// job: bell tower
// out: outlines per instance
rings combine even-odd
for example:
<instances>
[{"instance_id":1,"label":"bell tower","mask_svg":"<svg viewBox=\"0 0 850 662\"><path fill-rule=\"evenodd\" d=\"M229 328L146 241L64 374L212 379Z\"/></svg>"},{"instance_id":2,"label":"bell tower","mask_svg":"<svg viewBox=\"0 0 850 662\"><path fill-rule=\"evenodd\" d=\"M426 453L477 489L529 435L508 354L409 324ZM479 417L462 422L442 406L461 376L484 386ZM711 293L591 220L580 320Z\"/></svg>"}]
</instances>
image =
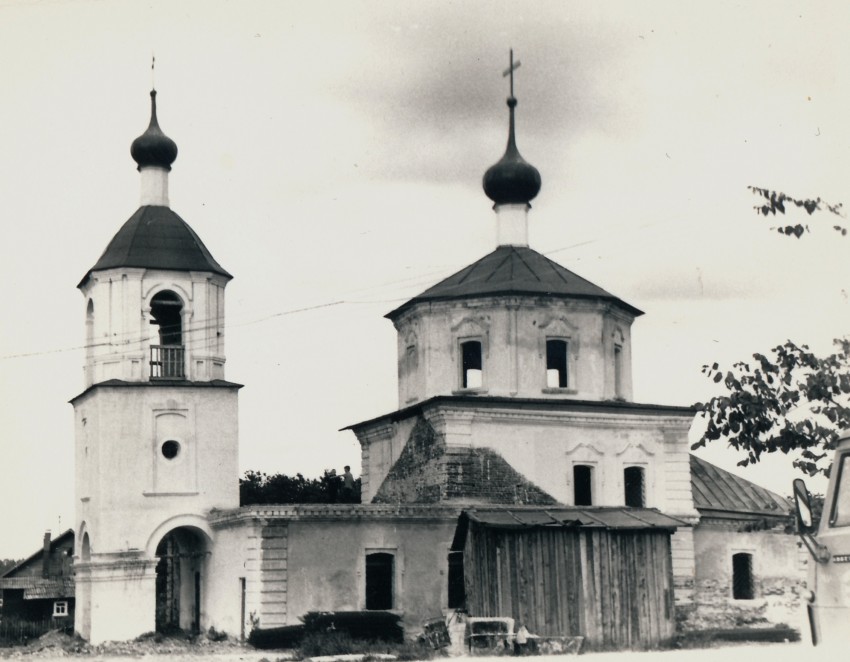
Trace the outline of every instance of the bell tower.
<instances>
[{"instance_id":1,"label":"bell tower","mask_svg":"<svg viewBox=\"0 0 850 662\"><path fill-rule=\"evenodd\" d=\"M213 533L206 522L210 509L238 507L237 385L224 379L225 288L232 276L218 264L194 230L168 206L168 175L177 156L177 146L158 126L155 90L151 92L151 119L147 130L132 143L131 152L141 176L141 205L110 241L102 255L77 285L85 299L86 350L84 373L85 390L72 400L75 418L76 576L76 629L93 643L132 638L156 628L179 627L187 630L205 627L205 575L214 551Z\"/></svg>"}]
</instances>

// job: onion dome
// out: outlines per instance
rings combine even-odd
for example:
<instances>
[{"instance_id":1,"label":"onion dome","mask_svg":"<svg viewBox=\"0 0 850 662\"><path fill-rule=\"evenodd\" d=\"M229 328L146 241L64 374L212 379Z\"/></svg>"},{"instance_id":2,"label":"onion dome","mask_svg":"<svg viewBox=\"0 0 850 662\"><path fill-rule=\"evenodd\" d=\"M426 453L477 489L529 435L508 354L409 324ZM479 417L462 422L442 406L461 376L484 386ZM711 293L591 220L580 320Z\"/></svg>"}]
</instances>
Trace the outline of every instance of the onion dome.
<instances>
[{"instance_id":1,"label":"onion dome","mask_svg":"<svg viewBox=\"0 0 850 662\"><path fill-rule=\"evenodd\" d=\"M147 130L140 136L134 140L131 146L131 156L137 162L139 170L144 167L158 167L170 170L177 156L178 150L175 142L164 134L158 124L156 112L156 89L150 92L151 98L151 119Z\"/></svg>"},{"instance_id":2,"label":"onion dome","mask_svg":"<svg viewBox=\"0 0 850 662\"><path fill-rule=\"evenodd\" d=\"M515 139L515 127L514 110L517 104L517 99L512 96L507 99L510 114L509 125L509 134L506 152L500 160L486 171L483 180L483 186L485 193L496 205L507 204L528 204L539 192L541 185L541 177L538 170L523 159L518 150Z\"/></svg>"}]
</instances>

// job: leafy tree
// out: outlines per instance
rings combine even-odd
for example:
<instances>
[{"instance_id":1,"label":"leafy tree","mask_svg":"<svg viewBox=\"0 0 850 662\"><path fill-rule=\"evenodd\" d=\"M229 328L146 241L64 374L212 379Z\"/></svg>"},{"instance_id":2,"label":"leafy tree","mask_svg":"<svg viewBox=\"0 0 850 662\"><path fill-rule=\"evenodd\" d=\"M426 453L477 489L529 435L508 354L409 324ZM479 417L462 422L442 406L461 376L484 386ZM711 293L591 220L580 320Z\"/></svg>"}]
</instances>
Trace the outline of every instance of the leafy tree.
<instances>
[{"instance_id":1,"label":"leafy tree","mask_svg":"<svg viewBox=\"0 0 850 662\"><path fill-rule=\"evenodd\" d=\"M726 392L694 406L707 424L703 436L691 448L696 449L723 438L734 448L747 454L738 464L744 466L757 462L764 453L800 451L793 464L808 474L828 473L832 451L842 431L850 429L850 339L834 340L835 352L825 356L817 356L805 345L798 345L790 340L774 348L767 354L754 354L751 361L741 361L724 371L717 363L703 366L702 372L716 383L722 383ZM820 199L797 199L780 192L749 186L753 193L763 198L763 202L755 207L757 213L767 216L786 213L786 204L803 208L810 215L819 210L843 218L841 204L831 206ZM775 228L782 234L799 238L810 228L799 224ZM848 234L844 223L832 227L843 235Z\"/></svg>"},{"instance_id":2,"label":"leafy tree","mask_svg":"<svg viewBox=\"0 0 850 662\"><path fill-rule=\"evenodd\" d=\"M250 470L245 472L244 477L240 479L240 505L263 504L315 503L333 503L341 501L341 477L332 469L326 469L321 477L312 479L305 478L301 473L291 476L279 473L270 475L260 472ZM355 479L354 501L360 503L360 479Z\"/></svg>"},{"instance_id":3,"label":"leafy tree","mask_svg":"<svg viewBox=\"0 0 850 662\"><path fill-rule=\"evenodd\" d=\"M842 203L831 205L820 198L812 199L797 199L782 192L753 186L748 186L749 190L764 199L759 204L754 206L756 212L766 217L775 216L779 213L786 215L786 205L804 209L810 217L817 211L825 211L844 220ZM781 234L801 238L803 234L810 231L809 225L798 224L781 226L772 228ZM841 236L846 236L848 232L846 222L842 222L833 226L834 230L840 232Z\"/></svg>"}]
</instances>

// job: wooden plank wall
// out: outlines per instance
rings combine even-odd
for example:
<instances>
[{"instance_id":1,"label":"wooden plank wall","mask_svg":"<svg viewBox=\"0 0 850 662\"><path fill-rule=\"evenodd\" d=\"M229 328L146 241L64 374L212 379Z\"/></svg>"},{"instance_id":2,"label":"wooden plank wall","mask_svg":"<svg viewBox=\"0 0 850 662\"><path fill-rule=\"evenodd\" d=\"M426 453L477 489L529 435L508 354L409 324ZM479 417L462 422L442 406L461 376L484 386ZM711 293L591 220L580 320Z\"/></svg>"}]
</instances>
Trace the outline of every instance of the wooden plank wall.
<instances>
[{"instance_id":1,"label":"wooden plank wall","mask_svg":"<svg viewBox=\"0 0 850 662\"><path fill-rule=\"evenodd\" d=\"M471 616L507 616L525 624L532 633L547 636L584 635L588 647L650 649L670 638L674 634L673 585L669 532L656 530L614 531L600 529L572 530L564 528L506 529L483 527L471 522L463 557L468 611Z\"/></svg>"}]
</instances>

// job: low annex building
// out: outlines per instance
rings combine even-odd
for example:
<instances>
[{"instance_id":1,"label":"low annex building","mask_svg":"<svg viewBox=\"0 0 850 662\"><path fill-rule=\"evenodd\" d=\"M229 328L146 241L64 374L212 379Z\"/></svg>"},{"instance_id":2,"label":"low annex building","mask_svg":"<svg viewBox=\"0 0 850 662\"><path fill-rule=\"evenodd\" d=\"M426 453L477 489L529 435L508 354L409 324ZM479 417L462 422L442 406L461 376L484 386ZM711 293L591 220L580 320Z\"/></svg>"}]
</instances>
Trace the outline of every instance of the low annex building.
<instances>
[{"instance_id":1,"label":"low annex building","mask_svg":"<svg viewBox=\"0 0 850 662\"><path fill-rule=\"evenodd\" d=\"M699 628L771 625L783 624L798 628L803 614L800 597L806 581L806 568L809 557L794 534L792 507L783 497L715 466L696 456L691 456L691 473L695 505L700 513L700 520L694 531L696 561L694 626Z\"/></svg>"}]
</instances>

